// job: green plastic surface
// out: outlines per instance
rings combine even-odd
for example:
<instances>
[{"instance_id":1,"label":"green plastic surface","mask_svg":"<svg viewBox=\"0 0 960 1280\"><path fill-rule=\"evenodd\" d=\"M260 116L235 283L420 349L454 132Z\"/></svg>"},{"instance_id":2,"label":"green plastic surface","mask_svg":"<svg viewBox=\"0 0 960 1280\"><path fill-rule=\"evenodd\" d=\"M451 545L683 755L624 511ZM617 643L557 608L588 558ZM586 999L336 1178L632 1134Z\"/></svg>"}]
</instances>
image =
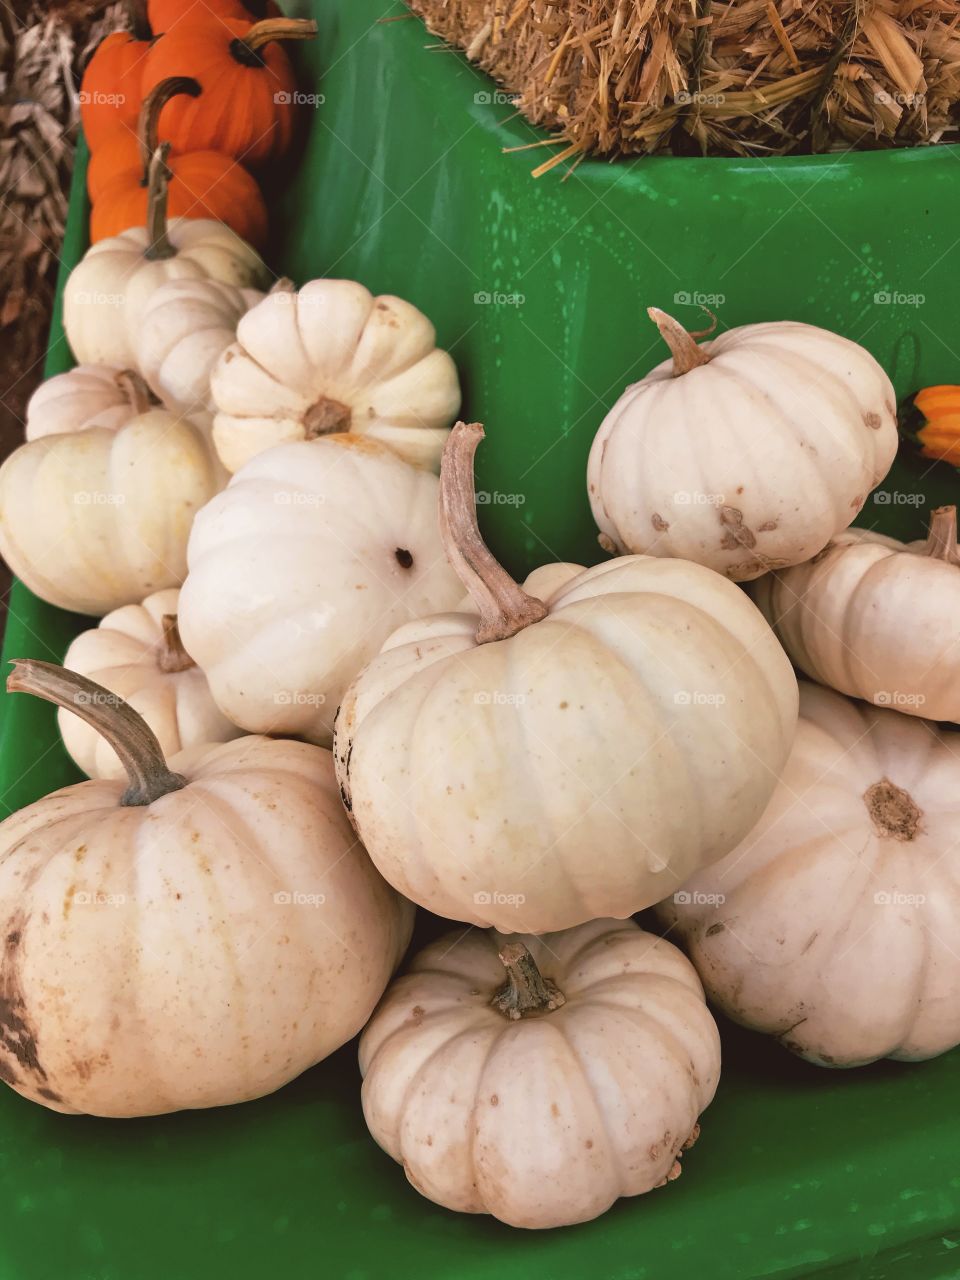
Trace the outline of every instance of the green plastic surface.
<instances>
[{"instance_id":1,"label":"green plastic surface","mask_svg":"<svg viewBox=\"0 0 960 1280\"><path fill-rule=\"evenodd\" d=\"M900 396L932 381L960 379L956 212L960 173L956 149L771 161L657 160L584 164L564 183L560 170L534 183L528 171L548 150L500 154L537 136L458 55L441 51L416 20L377 23L384 10L371 0L288 5L319 20L321 39L299 52L304 92L323 94L278 203L270 265L300 280L321 274L355 276L377 292L395 291L425 308L463 369L467 413L489 427L479 462L479 488L497 496L481 512L490 542L516 572L548 558L598 558L582 478L592 432L621 390L663 356L644 307L657 303L699 326L697 307L673 302L676 293L724 295L714 306L723 327L766 318L796 318L828 325L866 344L894 375ZM0 1093L0 1280L200 1280L212 1276L375 1280L423 1276L454 1280L743 1280L747 1277L942 1280L960 1275L960 1162L956 1159L958 1053L915 1067L884 1063L853 1073L830 1073L799 1062L763 1039L725 1025L721 1087L677 1184L616 1207L596 1223L564 1231L529 1234L441 1210L422 1199L365 1133L353 1045L269 1099L242 1107L133 1122L109 1122L51 1114L6 1090ZM0 794L8 810L78 776L57 742L53 710L23 696L0 698ZM18 584L13 592L4 655L58 657L84 620L44 606ZM956 472L904 455L884 489L894 495L924 494L928 505L957 497ZM920 532L925 509L895 498L866 508L861 519L903 536ZM63 262L68 269L82 252L86 217L79 165ZM70 359L55 321L47 372L66 368ZM924 296L923 303L873 301L883 292ZM475 301L476 294L523 295L522 300Z\"/></svg>"}]
</instances>

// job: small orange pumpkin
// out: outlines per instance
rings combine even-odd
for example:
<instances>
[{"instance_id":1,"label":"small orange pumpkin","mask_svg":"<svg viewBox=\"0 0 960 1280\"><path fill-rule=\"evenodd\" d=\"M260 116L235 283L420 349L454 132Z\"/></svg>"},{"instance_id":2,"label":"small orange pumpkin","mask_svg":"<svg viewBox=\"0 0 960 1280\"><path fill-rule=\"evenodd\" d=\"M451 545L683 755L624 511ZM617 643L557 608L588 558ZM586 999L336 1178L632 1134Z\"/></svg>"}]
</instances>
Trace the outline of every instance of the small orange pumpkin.
<instances>
[{"instance_id":1,"label":"small orange pumpkin","mask_svg":"<svg viewBox=\"0 0 960 1280\"><path fill-rule=\"evenodd\" d=\"M159 34L167 32L178 23L185 20L202 20L211 15L215 20L223 18L250 21L254 17L280 16L280 9L270 0L265 3L249 0L244 3L239 0L148 0L147 10L152 30Z\"/></svg>"},{"instance_id":2,"label":"small orange pumpkin","mask_svg":"<svg viewBox=\"0 0 960 1280\"><path fill-rule=\"evenodd\" d=\"M133 30L115 32L107 36L95 50L83 74L79 95L80 116L85 137L90 148L97 148L120 124L133 131L136 127L141 103L141 82L145 61L152 39L142 3L131 2L127 6Z\"/></svg>"},{"instance_id":3,"label":"small orange pumpkin","mask_svg":"<svg viewBox=\"0 0 960 1280\"><path fill-rule=\"evenodd\" d=\"M235 157L254 167L283 153L290 145L294 129L296 81L288 57L276 41L313 38L318 28L312 20L273 18L254 23L229 19L200 21L185 18L155 42L144 63L144 93L171 76L192 76L202 85L202 95L194 100L179 98L166 104L160 118L160 134L171 141L174 151L216 150Z\"/></svg>"},{"instance_id":4,"label":"small orange pumpkin","mask_svg":"<svg viewBox=\"0 0 960 1280\"><path fill-rule=\"evenodd\" d=\"M914 404L926 420L924 425L917 433L917 438L921 445L921 455L927 458L946 461L955 466L960 466L960 385L937 385L922 389L914 398Z\"/></svg>"},{"instance_id":5,"label":"small orange pumpkin","mask_svg":"<svg viewBox=\"0 0 960 1280\"><path fill-rule=\"evenodd\" d=\"M156 85L144 99L136 134L120 126L91 158L88 174L88 189L93 205L89 232L93 243L144 223L147 213L149 164L158 144L157 123L164 104L177 94L196 96L200 93L199 83L187 77L172 77ZM257 182L238 161L213 151L200 151L167 158L169 172L168 215L212 219L225 223L257 249L265 243L267 230L267 209Z\"/></svg>"}]
</instances>

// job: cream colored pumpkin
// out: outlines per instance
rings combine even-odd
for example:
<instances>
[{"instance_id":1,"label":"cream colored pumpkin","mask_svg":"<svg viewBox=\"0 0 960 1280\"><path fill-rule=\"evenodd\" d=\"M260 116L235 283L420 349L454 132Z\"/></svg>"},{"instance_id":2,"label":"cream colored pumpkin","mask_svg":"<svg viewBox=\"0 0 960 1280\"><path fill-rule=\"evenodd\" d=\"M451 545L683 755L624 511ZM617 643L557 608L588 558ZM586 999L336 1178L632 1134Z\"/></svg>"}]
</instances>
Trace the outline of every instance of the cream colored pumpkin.
<instances>
[{"instance_id":1,"label":"cream colored pumpkin","mask_svg":"<svg viewBox=\"0 0 960 1280\"><path fill-rule=\"evenodd\" d=\"M122 698L141 715L157 737L164 755L170 757L187 747L216 744L240 736L242 732L221 713L212 699L206 677L182 646L177 627L178 589L171 588L151 594L141 603L124 606L103 617L98 627L81 633L71 643L64 658L63 667L85 676ZM117 778L123 776L123 765L110 745L94 728L67 709L57 712L61 734L68 753L89 778Z\"/></svg>"},{"instance_id":2,"label":"cream colored pumpkin","mask_svg":"<svg viewBox=\"0 0 960 1280\"><path fill-rule=\"evenodd\" d=\"M94 426L115 430L149 407L149 393L135 372L101 365L79 365L73 369L45 380L32 395L27 405L25 434L28 441L51 435L84 430Z\"/></svg>"},{"instance_id":3,"label":"cream colored pumpkin","mask_svg":"<svg viewBox=\"0 0 960 1280\"><path fill-rule=\"evenodd\" d=\"M240 288L265 286L270 276L256 252L224 224L205 219L173 218L168 229L172 253L150 256L152 241L147 230L138 226L94 244L68 277L63 298L64 328L76 360L124 367L136 364L136 345L147 302L161 285L176 279L212 279Z\"/></svg>"},{"instance_id":4,"label":"cream colored pumpkin","mask_svg":"<svg viewBox=\"0 0 960 1280\"><path fill-rule=\"evenodd\" d=\"M489 554L476 529L471 478L472 456L482 429L458 424L445 451L441 484L447 552L475 600L475 612L428 617L400 628L354 682L341 703L334 750L341 784L360 836L385 877L410 899L447 918L537 934L605 916L624 917L661 899L701 866L722 857L760 817L791 744L796 719L797 681L778 643L742 590L699 565L632 556L593 568L546 566L519 588Z\"/></svg>"},{"instance_id":5,"label":"cream colored pumpkin","mask_svg":"<svg viewBox=\"0 0 960 1280\"><path fill-rule=\"evenodd\" d=\"M865 529L850 529L836 536L813 561L759 579L751 593L794 663L808 675L841 692L915 716L960 722L960 558L955 507L945 507L933 512L928 539L908 545Z\"/></svg>"},{"instance_id":6,"label":"cream colored pumpkin","mask_svg":"<svg viewBox=\"0 0 960 1280\"><path fill-rule=\"evenodd\" d=\"M180 598L179 623L185 646L207 675L215 701L231 720L252 731L294 734L329 745L336 708L347 684L397 625L428 612L454 606L463 589L445 560L436 518L437 479L405 462L389 448L351 433L276 447L253 458L197 519L189 544L189 573Z\"/></svg>"},{"instance_id":7,"label":"cream colored pumpkin","mask_svg":"<svg viewBox=\"0 0 960 1280\"><path fill-rule=\"evenodd\" d=\"M658 909L674 937L686 944L711 1000L739 1023L777 1037L790 1050L815 1063L839 1067L857 1066L885 1056L910 1061L932 1057L960 1043L960 954L955 933L960 910L960 763L954 734L941 732L933 724L854 702L821 687L802 682L800 720L793 752L762 821L727 858L697 875Z\"/></svg>"},{"instance_id":8,"label":"cream colored pumpkin","mask_svg":"<svg viewBox=\"0 0 960 1280\"><path fill-rule=\"evenodd\" d=\"M678 1159L699 1135L698 1117L714 1096L720 1069L720 1039L693 967L671 943L641 931L632 921L597 920L544 938L460 931L445 936L415 957L408 972L391 985L360 1040L364 1116L375 1139L403 1167L411 1183L426 1197L456 1211L490 1214L516 1227L549 1228L593 1219L620 1197L641 1194L676 1178L682 1171Z\"/></svg>"},{"instance_id":9,"label":"cream colored pumpkin","mask_svg":"<svg viewBox=\"0 0 960 1280\"><path fill-rule=\"evenodd\" d=\"M669 315L650 310L673 355L624 392L602 423L591 448L587 478L592 511L607 549L689 559L738 580L750 580L771 569L796 564L813 556L853 520L869 493L888 472L897 450L896 404L893 386L877 361L862 346L821 328L789 321L737 327L700 346Z\"/></svg>"},{"instance_id":10,"label":"cream colored pumpkin","mask_svg":"<svg viewBox=\"0 0 960 1280\"><path fill-rule=\"evenodd\" d=\"M146 302L136 340L136 352L138 367L155 393L170 407L182 412L213 411L210 389L210 374L220 355L234 341L238 319L264 296L259 290L237 287L211 279L172 280L155 291Z\"/></svg>"},{"instance_id":11,"label":"cream colored pumpkin","mask_svg":"<svg viewBox=\"0 0 960 1280\"><path fill-rule=\"evenodd\" d=\"M10 684L61 701L80 692L129 763L131 787L113 779L86 782L63 789L23 809L0 825L0 921L6 948L0 980L0 1076L18 1092L57 1111L123 1117L242 1102L277 1089L354 1036L366 1021L409 941L413 912L381 880L358 843L340 807L329 752L306 744L252 737L183 753L171 761L172 774L142 720L95 685L62 684L80 677L62 672L56 685L32 663L33 673Z\"/></svg>"},{"instance_id":12,"label":"cream colored pumpkin","mask_svg":"<svg viewBox=\"0 0 960 1280\"><path fill-rule=\"evenodd\" d=\"M449 354L436 348L433 324L411 304L392 296L373 297L361 284L344 280L315 280L296 292L277 290L241 318L235 344L226 350L212 373L211 388L216 408L214 440L225 466L233 472L259 452L278 443L312 438L333 432L353 431L394 447L406 460L436 470L449 427L461 405L457 371Z\"/></svg>"},{"instance_id":13,"label":"cream colored pumpkin","mask_svg":"<svg viewBox=\"0 0 960 1280\"><path fill-rule=\"evenodd\" d=\"M222 486L226 478L204 431L192 422L157 408L134 417L116 431L101 426L68 434L45 436L18 447L0 467L0 553L17 575L42 599L66 609L99 616L162 588L179 585L185 576L187 539L194 515Z\"/></svg>"}]
</instances>

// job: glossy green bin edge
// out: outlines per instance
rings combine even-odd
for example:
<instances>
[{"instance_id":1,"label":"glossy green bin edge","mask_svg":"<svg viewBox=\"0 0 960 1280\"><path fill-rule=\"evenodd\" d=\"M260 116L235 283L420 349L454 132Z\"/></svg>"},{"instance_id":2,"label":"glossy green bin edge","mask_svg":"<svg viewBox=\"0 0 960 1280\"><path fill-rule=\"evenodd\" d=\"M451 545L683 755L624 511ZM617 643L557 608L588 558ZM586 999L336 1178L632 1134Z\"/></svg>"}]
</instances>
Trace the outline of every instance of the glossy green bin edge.
<instances>
[{"instance_id":1,"label":"glossy green bin edge","mask_svg":"<svg viewBox=\"0 0 960 1280\"><path fill-rule=\"evenodd\" d=\"M528 170L549 152L500 153L537 137L483 77L433 41L416 21L376 22L403 9L362 0L288 5L320 21L321 39L298 52L304 92L321 93L300 158L282 178L270 264L300 280L322 274L353 276L379 292L397 292L424 307L464 372L466 411L489 427L478 465L478 486L492 496L481 514L492 545L518 573L547 558L598 558L582 482L585 457L595 426L622 388L663 356L643 309L657 303L699 326L698 308L673 301L676 294L723 295L714 305L722 326L785 316L821 323L865 343L893 374L901 396L926 383L960 378L956 218L960 155L956 149L769 161L671 160L585 163L563 184L561 169L534 184ZM0 1280L192 1280L213 1275L365 1279L427 1275L458 1280L668 1280L819 1276L940 1280L960 1275L960 1163L957 1158L957 1053L916 1067L885 1063L851 1074L809 1068L759 1037L724 1026L724 1079L680 1180L661 1192L619 1204L596 1223L563 1231L528 1234L441 1210L422 1199L368 1137L361 1118L353 1044L272 1097L241 1107L126 1123L55 1116L5 1090L0 1095ZM21 695L0 700L0 779L3 805L11 810L79 776L58 745L52 709ZM905 455L884 487L891 501L868 504L860 520L902 536L919 534L927 507L956 497L956 472ZM15 585L3 655L58 658L83 620L43 604ZM84 249L86 212L79 164L62 262L68 271ZM46 373L71 363L56 316ZM874 301L883 293L923 296L923 302Z\"/></svg>"}]
</instances>

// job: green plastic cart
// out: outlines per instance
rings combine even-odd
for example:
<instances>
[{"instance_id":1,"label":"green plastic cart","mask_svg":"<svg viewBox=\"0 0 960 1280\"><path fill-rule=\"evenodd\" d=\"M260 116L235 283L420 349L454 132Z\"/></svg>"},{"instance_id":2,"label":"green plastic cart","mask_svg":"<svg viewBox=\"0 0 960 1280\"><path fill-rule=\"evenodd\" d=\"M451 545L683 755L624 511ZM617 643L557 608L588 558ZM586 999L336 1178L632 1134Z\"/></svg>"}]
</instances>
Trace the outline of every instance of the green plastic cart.
<instances>
[{"instance_id":1,"label":"green plastic cart","mask_svg":"<svg viewBox=\"0 0 960 1280\"><path fill-rule=\"evenodd\" d=\"M644 308L655 303L700 328L704 300L724 326L787 317L829 326L865 344L891 372L901 397L927 383L960 379L960 150L949 148L768 160L658 159L584 163L565 181L562 168L535 182L529 172L548 150L502 152L541 139L496 88L388 0L318 0L288 7L320 22L320 39L297 50L304 92L316 98L275 212L270 264L299 282L318 275L348 276L412 300L429 314L463 370L466 414L487 424L477 486L491 495L481 516L493 549L518 574L549 558L593 562L600 556L585 494L584 467L593 432L618 394L665 355ZM724 1025L724 1077L678 1183L618 1206L595 1223L560 1231L524 1234L483 1218L457 1216L422 1199L366 1134L353 1044L272 1097L236 1108L126 1122L64 1117L0 1092L0 1280L206 1280L210 1276L406 1280L665 1280L817 1277L929 1280L960 1276L959 1054L918 1066L887 1063L837 1074L806 1065L761 1038ZM0 797L7 812L79 777L59 744L53 708L23 696L1 696ZM919 536L930 506L957 499L956 471L904 453L884 488L888 501L869 502L859 520L900 536ZM3 655L57 659L86 620L44 605L17 583L12 594ZM65 275L85 248L84 162L80 157L63 255ZM56 318L46 371L53 375L72 363Z\"/></svg>"}]
</instances>

